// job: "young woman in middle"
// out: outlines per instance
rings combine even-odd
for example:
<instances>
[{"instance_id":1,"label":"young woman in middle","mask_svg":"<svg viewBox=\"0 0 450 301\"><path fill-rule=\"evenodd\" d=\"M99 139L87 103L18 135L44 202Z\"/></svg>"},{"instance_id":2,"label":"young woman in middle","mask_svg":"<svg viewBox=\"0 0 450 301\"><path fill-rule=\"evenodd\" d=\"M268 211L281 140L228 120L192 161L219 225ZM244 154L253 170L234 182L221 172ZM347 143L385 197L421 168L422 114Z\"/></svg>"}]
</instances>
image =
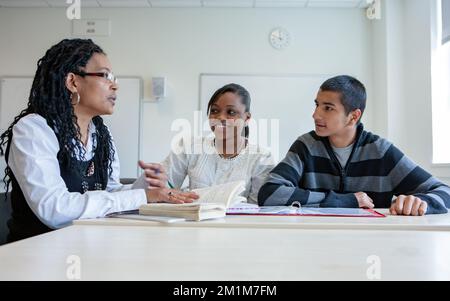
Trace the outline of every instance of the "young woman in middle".
<instances>
[{"instance_id":1,"label":"young woman in middle","mask_svg":"<svg viewBox=\"0 0 450 301\"><path fill-rule=\"evenodd\" d=\"M274 163L270 152L256 145L248 144L249 130L248 123L251 117L250 108L251 99L248 91L243 87L237 84L232 83L224 86L215 92L208 103L207 109L209 124L213 134L206 137L190 139L189 143L182 139L177 144L177 150L173 149L162 163L166 170L169 182L175 188L181 188L187 176L189 180L189 189L201 188L234 181L242 180L246 181L246 190L241 194L250 203L257 203L257 195L265 177L272 168Z\"/></svg>"}]
</instances>

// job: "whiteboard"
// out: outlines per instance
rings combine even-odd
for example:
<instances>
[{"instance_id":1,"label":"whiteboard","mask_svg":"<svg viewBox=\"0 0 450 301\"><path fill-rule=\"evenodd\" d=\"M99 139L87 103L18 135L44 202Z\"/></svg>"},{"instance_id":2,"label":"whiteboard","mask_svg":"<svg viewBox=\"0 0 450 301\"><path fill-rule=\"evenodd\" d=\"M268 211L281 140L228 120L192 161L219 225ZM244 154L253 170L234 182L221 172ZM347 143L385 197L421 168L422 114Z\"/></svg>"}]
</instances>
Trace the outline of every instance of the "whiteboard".
<instances>
[{"instance_id":1,"label":"whiteboard","mask_svg":"<svg viewBox=\"0 0 450 301\"><path fill-rule=\"evenodd\" d=\"M250 124L250 141L269 148L277 162L283 158L297 137L314 129L312 116L315 106L314 101L321 84L333 75L320 75L298 74L283 75L233 74L200 74L200 97L199 108L205 117L208 102L215 91L228 83L235 83L241 85L249 91L251 98L251 112L253 120ZM263 130L267 123L267 131Z\"/></svg>"},{"instance_id":2,"label":"whiteboard","mask_svg":"<svg viewBox=\"0 0 450 301\"><path fill-rule=\"evenodd\" d=\"M141 112L142 88L142 79L139 77L119 77L119 89L117 92L117 99L113 115L109 116L102 116L113 135L119 156L121 170L120 175L122 177L136 178L139 173L137 162L140 157L141 133L140 135ZM33 78L31 77L2 77L0 80L0 132L5 131L12 121L27 104ZM3 179L6 164L3 156L0 159L0 175ZM0 191L4 190L0 182Z\"/></svg>"}]
</instances>

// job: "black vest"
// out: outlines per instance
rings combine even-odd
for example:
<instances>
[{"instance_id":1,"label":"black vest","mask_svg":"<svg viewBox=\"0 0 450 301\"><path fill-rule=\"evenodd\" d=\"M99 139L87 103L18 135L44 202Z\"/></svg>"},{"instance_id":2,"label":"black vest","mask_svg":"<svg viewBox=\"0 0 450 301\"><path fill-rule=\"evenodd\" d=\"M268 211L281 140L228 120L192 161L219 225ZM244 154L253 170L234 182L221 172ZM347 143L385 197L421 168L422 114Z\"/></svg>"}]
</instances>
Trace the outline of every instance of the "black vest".
<instances>
[{"instance_id":1,"label":"black vest","mask_svg":"<svg viewBox=\"0 0 450 301\"><path fill-rule=\"evenodd\" d=\"M9 233L7 240L10 242L26 238L48 232L53 230L39 220L39 219L33 212L26 201L21 189L14 175L12 175L11 180L12 186L11 197L12 215L10 220L8 221ZM92 159L88 161L76 161L77 168L70 168L60 162L60 173L66 185L69 192L75 192L84 193L93 190L102 190L106 189L108 174L108 170L102 170L99 153L97 150Z\"/></svg>"}]
</instances>

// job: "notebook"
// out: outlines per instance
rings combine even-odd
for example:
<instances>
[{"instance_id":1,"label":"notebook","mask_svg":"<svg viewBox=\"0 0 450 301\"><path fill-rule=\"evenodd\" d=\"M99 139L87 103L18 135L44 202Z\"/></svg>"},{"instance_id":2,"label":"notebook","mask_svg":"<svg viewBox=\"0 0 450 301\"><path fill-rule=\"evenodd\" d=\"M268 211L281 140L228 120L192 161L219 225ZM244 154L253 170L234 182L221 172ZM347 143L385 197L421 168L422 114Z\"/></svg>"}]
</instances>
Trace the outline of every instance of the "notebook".
<instances>
[{"instance_id":1,"label":"notebook","mask_svg":"<svg viewBox=\"0 0 450 301\"><path fill-rule=\"evenodd\" d=\"M320 216L343 217L384 217L386 216L372 209L354 208L327 208L305 207L298 208L291 206L264 206L260 207L256 205L242 203L244 204L237 204L227 209L226 215L255 215L278 216Z\"/></svg>"}]
</instances>

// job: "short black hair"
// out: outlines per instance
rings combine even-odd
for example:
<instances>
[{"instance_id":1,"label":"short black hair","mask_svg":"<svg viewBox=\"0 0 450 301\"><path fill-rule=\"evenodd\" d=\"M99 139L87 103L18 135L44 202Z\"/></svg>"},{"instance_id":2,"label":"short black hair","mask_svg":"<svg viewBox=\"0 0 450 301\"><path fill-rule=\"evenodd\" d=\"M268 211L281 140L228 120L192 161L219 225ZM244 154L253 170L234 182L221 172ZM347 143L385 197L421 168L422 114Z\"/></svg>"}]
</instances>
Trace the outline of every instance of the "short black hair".
<instances>
[{"instance_id":1,"label":"short black hair","mask_svg":"<svg viewBox=\"0 0 450 301\"><path fill-rule=\"evenodd\" d=\"M360 109L362 114L364 112L366 105L366 90L364 86L360 81L353 77L346 75L341 75L334 77L327 80L320 86L320 91L329 91L336 92L340 93L341 97L340 98L345 110L347 115L353 110Z\"/></svg>"}]
</instances>

